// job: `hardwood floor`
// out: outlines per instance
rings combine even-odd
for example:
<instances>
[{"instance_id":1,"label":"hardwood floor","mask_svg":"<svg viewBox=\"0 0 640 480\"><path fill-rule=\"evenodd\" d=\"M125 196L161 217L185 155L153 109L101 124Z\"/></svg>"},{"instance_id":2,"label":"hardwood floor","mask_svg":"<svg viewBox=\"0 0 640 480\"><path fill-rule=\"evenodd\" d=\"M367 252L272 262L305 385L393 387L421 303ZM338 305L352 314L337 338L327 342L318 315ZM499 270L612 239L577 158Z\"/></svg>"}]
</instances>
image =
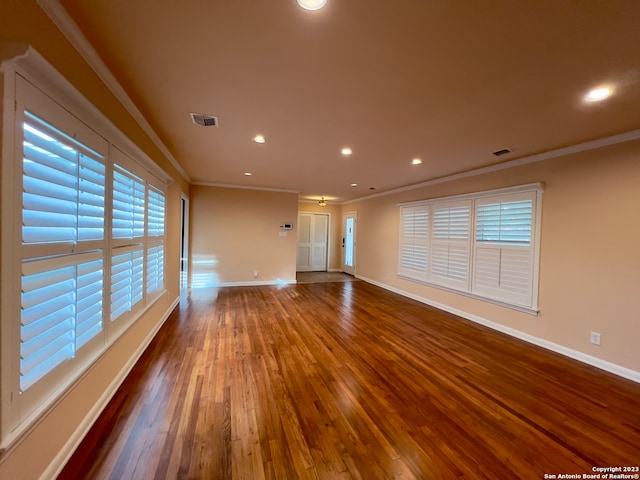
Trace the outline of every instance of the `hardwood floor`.
<instances>
[{"instance_id":1,"label":"hardwood floor","mask_svg":"<svg viewBox=\"0 0 640 480\"><path fill-rule=\"evenodd\" d=\"M362 281L270 287L242 287L194 290L173 313L58 478L63 479L365 479L411 478L420 479L541 479L546 474L591 474L593 467L640 465L640 385L603 372L383 290Z\"/></svg>"}]
</instances>

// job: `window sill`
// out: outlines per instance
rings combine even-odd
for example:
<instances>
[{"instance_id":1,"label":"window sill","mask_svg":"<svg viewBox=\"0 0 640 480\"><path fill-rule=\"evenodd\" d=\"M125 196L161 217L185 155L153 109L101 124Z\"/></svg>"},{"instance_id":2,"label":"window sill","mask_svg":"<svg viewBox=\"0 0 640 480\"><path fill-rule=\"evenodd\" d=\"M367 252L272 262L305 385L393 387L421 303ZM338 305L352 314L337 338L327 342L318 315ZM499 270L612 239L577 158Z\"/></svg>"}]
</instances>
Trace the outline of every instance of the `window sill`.
<instances>
[{"instance_id":1,"label":"window sill","mask_svg":"<svg viewBox=\"0 0 640 480\"><path fill-rule=\"evenodd\" d=\"M531 315L536 316L540 313L538 307L531 307L512 303L487 297L470 292L464 291L434 283L424 280L398 273L397 276L398 278L441 290L451 293L453 293L477 300L489 303L521 312Z\"/></svg>"}]
</instances>

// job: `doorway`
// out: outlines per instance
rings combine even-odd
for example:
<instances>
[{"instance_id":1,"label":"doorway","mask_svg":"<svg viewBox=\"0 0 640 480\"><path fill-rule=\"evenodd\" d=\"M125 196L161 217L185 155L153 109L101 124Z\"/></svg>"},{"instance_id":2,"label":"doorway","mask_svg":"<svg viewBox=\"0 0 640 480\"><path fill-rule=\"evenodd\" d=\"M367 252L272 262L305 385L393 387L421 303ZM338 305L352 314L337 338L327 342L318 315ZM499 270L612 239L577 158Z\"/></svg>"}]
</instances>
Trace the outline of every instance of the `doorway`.
<instances>
[{"instance_id":1,"label":"doorway","mask_svg":"<svg viewBox=\"0 0 640 480\"><path fill-rule=\"evenodd\" d=\"M189 199L185 195L181 195L181 226L180 249L180 288L188 288L189 281L188 276L188 259L189 243L188 239L189 227Z\"/></svg>"},{"instance_id":2,"label":"doorway","mask_svg":"<svg viewBox=\"0 0 640 480\"><path fill-rule=\"evenodd\" d=\"M357 216L357 212L348 212L343 215L343 220L342 224L343 228L342 235L342 271L351 275L355 275L356 269L356 236Z\"/></svg>"},{"instance_id":3,"label":"doorway","mask_svg":"<svg viewBox=\"0 0 640 480\"><path fill-rule=\"evenodd\" d=\"M298 213L296 272L300 272L323 271L327 271L328 239L329 214Z\"/></svg>"}]
</instances>

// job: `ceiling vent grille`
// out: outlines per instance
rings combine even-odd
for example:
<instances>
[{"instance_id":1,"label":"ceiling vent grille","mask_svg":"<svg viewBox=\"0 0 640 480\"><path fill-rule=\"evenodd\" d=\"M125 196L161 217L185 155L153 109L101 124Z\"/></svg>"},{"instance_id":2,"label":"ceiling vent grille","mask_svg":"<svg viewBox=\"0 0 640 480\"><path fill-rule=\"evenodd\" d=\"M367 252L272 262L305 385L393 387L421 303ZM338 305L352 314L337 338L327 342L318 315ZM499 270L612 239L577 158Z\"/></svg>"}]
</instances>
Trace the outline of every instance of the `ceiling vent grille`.
<instances>
[{"instance_id":1,"label":"ceiling vent grille","mask_svg":"<svg viewBox=\"0 0 640 480\"><path fill-rule=\"evenodd\" d=\"M214 116L194 113L190 113L193 123L203 126L208 127L212 127L210 126L217 127L218 125L218 118Z\"/></svg>"},{"instance_id":2,"label":"ceiling vent grille","mask_svg":"<svg viewBox=\"0 0 640 480\"><path fill-rule=\"evenodd\" d=\"M506 154L511 153L511 150L507 148L505 148L500 150L499 150L492 153L494 156L501 156Z\"/></svg>"}]
</instances>

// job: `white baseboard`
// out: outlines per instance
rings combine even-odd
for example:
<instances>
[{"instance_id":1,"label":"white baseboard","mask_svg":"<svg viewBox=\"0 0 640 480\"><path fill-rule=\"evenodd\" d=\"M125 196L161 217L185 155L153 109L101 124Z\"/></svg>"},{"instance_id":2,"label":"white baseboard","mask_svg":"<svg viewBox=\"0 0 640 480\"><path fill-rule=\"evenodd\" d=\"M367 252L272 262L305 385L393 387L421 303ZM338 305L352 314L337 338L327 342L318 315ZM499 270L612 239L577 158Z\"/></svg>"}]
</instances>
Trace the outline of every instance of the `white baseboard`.
<instances>
[{"instance_id":1,"label":"white baseboard","mask_svg":"<svg viewBox=\"0 0 640 480\"><path fill-rule=\"evenodd\" d=\"M296 280L281 280L276 280L255 281L241 282L220 282L208 287L209 288L225 287L248 286L280 286L287 285L296 284ZM202 287L194 287L197 288L204 288Z\"/></svg>"},{"instance_id":2,"label":"white baseboard","mask_svg":"<svg viewBox=\"0 0 640 480\"><path fill-rule=\"evenodd\" d=\"M158 332L174 309L179 303L180 299L178 296L165 312L161 319L138 347L137 349L93 406L81 423L41 476L39 480L45 480L57 477L109 402Z\"/></svg>"},{"instance_id":3,"label":"white baseboard","mask_svg":"<svg viewBox=\"0 0 640 480\"><path fill-rule=\"evenodd\" d=\"M524 341L571 358L638 383L640 383L640 372L624 367L558 344L539 338L518 330L499 324L478 316L455 308L396 288L356 274L356 277L368 283L434 307L496 330Z\"/></svg>"},{"instance_id":4,"label":"white baseboard","mask_svg":"<svg viewBox=\"0 0 640 480\"><path fill-rule=\"evenodd\" d=\"M296 284L296 280L283 280L278 279L274 280L261 280L234 282L219 282L215 283L192 286L189 288L194 289L210 288L231 287L256 286L280 286L287 285Z\"/></svg>"}]
</instances>

